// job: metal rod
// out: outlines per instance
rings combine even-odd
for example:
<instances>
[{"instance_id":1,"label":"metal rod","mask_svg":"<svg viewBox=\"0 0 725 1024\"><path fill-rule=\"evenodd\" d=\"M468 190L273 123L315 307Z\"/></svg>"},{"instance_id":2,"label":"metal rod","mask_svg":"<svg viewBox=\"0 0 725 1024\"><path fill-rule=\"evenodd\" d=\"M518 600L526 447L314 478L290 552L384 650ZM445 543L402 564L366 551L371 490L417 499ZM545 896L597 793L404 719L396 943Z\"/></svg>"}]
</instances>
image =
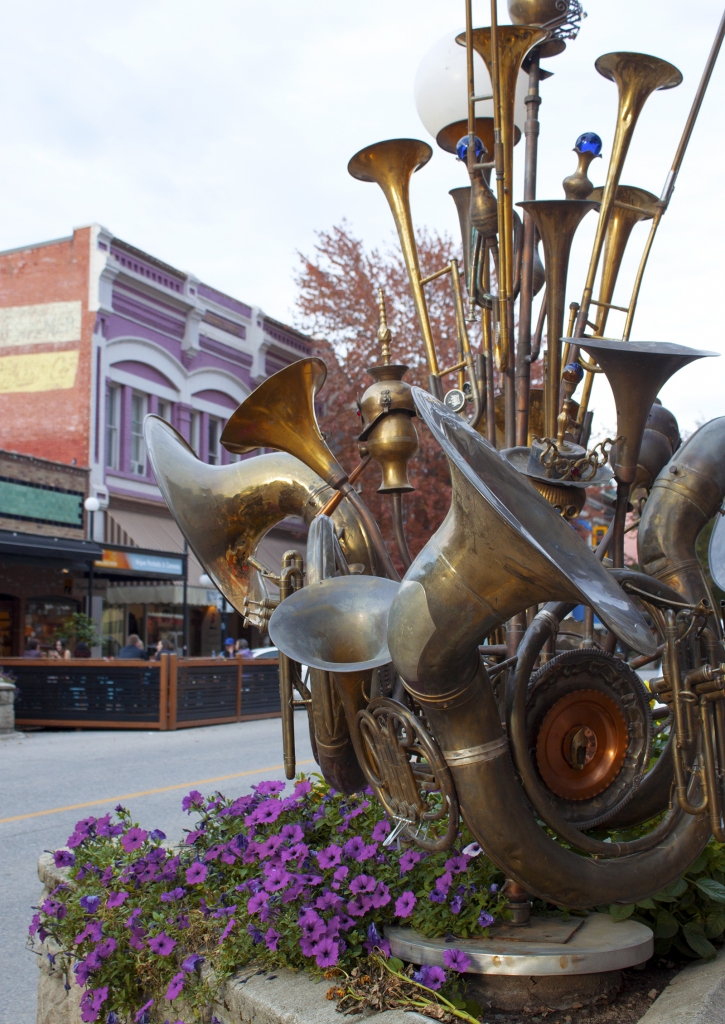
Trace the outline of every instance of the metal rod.
<instances>
[{"instance_id":1,"label":"metal rod","mask_svg":"<svg viewBox=\"0 0 725 1024\"><path fill-rule=\"evenodd\" d=\"M425 285L451 272L451 265L449 263L439 270L431 274L424 278L421 278L420 285Z\"/></svg>"},{"instance_id":2,"label":"metal rod","mask_svg":"<svg viewBox=\"0 0 725 1024\"><path fill-rule=\"evenodd\" d=\"M486 402L486 438L493 446L497 447L496 441L494 359L493 346L492 311L486 308L483 311L482 322L483 342L487 369L486 380L487 395ZM490 248L487 240L484 248L483 263L483 283L484 291L489 292L490 288Z\"/></svg>"},{"instance_id":3,"label":"metal rod","mask_svg":"<svg viewBox=\"0 0 725 1024\"><path fill-rule=\"evenodd\" d=\"M516 352L516 446L526 446L528 442L530 403L530 380L533 286L533 270L535 246L535 224L529 213L525 211L523 217L523 251L519 305L519 325ZM538 111L541 101L539 93L540 69L538 54L536 50L529 67L529 89L526 97L527 117L524 130L526 143L525 158L524 200L536 200L536 189L539 128Z\"/></svg>"},{"instance_id":4,"label":"metal rod","mask_svg":"<svg viewBox=\"0 0 725 1024\"><path fill-rule=\"evenodd\" d=\"M411 564L412 560L405 535L402 512L402 496L400 492L394 492L391 494L392 504L392 515L393 525L397 549L406 571Z\"/></svg>"},{"instance_id":5,"label":"metal rod","mask_svg":"<svg viewBox=\"0 0 725 1024\"><path fill-rule=\"evenodd\" d=\"M647 242L638 268L622 337L625 342L629 340L644 273L659 224L670 202L686 151L725 36L725 11L722 17L695 96L670 170L668 173L658 207L653 218Z\"/></svg>"},{"instance_id":6,"label":"metal rod","mask_svg":"<svg viewBox=\"0 0 725 1024\"><path fill-rule=\"evenodd\" d=\"M512 278L509 254L511 240L508 233L507 202L507 183L505 177L505 158L502 137L502 116L497 6L497 0L491 0L491 75L493 95L494 121L494 149L498 210L498 242L500 255L498 276L499 314L499 369L502 373L506 372L510 358L510 344L508 311L509 301L509 286Z\"/></svg>"},{"instance_id":7,"label":"metal rod","mask_svg":"<svg viewBox=\"0 0 725 1024\"><path fill-rule=\"evenodd\" d=\"M343 498L343 494L338 490L316 515L331 515L336 510ZM367 455L362 460L353 470L349 476L348 481L351 485L357 481L371 461L371 456Z\"/></svg>"},{"instance_id":8,"label":"metal rod","mask_svg":"<svg viewBox=\"0 0 725 1024\"><path fill-rule=\"evenodd\" d=\"M183 588L182 593L183 635L182 652L185 657L189 655L189 645L188 641L189 635L189 615L188 592L188 542L184 537L183 556Z\"/></svg>"}]
</instances>

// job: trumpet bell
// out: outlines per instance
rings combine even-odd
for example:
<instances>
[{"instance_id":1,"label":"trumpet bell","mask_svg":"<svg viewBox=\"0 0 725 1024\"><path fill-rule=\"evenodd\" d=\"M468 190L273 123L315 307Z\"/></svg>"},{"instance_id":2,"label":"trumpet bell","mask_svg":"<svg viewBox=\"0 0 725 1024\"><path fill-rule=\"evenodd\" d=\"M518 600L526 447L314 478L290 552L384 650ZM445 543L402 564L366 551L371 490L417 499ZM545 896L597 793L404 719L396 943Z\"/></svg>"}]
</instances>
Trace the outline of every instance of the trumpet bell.
<instances>
[{"instance_id":1,"label":"trumpet bell","mask_svg":"<svg viewBox=\"0 0 725 1024\"><path fill-rule=\"evenodd\" d=\"M719 354L708 350L698 350L672 343L660 342L626 342L603 339L581 338L581 345L601 366L610 384L615 401L617 417L617 435L624 440L617 443L616 460L613 465L616 478L624 483L633 483L637 475L638 458L647 419L654 401L661 388L671 376L684 366L697 359Z\"/></svg>"},{"instance_id":2,"label":"trumpet bell","mask_svg":"<svg viewBox=\"0 0 725 1024\"><path fill-rule=\"evenodd\" d=\"M683 75L675 66L660 58L646 54L625 51L608 53L601 56L595 61L595 68L604 77L614 82L633 109L626 112L627 119L637 118L645 101L653 91L670 89L681 84Z\"/></svg>"},{"instance_id":3,"label":"trumpet bell","mask_svg":"<svg viewBox=\"0 0 725 1024\"><path fill-rule=\"evenodd\" d=\"M268 447L288 452L309 467L334 488L339 488L347 479L347 475L329 450L320 432L314 409L314 398L325 382L327 371L323 361L315 357L299 360L268 378L241 404L227 423L221 437L221 443L231 453L244 454L261 447Z\"/></svg>"},{"instance_id":4,"label":"trumpet bell","mask_svg":"<svg viewBox=\"0 0 725 1024\"><path fill-rule=\"evenodd\" d=\"M337 673L365 671L388 664L391 660L387 645L388 610L401 584L379 577L346 576L321 580L294 593L279 605L270 619L269 630L273 643L293 660L317 669Z\"/></svg>"}]
</instances>

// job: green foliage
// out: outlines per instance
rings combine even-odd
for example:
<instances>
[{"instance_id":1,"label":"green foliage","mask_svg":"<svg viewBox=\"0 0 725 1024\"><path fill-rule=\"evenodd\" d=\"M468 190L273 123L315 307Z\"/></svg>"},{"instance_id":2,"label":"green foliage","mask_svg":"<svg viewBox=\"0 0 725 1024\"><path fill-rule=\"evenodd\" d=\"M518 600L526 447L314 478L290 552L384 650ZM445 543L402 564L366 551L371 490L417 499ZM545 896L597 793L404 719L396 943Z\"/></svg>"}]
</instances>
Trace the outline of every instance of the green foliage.
<instances>
[{"instance_id":1,"label":"green foliage","mask_svg":"<svg viewBox=\"0 0 725 1024\"><path fill-rule=\"evenodd\" d=\"M65 620L61 629L56 632L54 640L60 639L67 643L71 650L77 643L84 643L89 647L96 646L100 642L95 621L83 612L75 612Z\"/></svg>"}]
</instances>

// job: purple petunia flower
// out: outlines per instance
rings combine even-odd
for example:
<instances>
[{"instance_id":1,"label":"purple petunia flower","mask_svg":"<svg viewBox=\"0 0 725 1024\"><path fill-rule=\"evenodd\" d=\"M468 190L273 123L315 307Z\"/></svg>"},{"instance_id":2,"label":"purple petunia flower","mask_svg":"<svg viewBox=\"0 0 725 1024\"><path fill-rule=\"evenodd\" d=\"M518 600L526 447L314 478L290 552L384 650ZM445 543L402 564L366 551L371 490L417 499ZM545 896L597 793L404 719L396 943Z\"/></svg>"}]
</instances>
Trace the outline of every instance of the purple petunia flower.
<instances>
[{"instance_id":1,"label":"purple petunia flower","mask_svg":"<svg viewBox=\"0 0 725 1024\"><path fill-rule=\"evenodd\" d=\"M477 842L473 842L465 847L463 850L463 854L470 858L474 858L480 855L483 851L482 847Z\"/></svg>"},{"instance_id":2,"label":"purple petunia flower","mask_svg":"<svg viewBox=\"0 0 725 1024\"><path fill-rule=\"evenodd\" d=\"M186 890L181 887L178 887L174 889L163 893L159 896L162 902L173 902L182 898L186 895Z\"/></svg>"},{"instance_id":3,"label":"purple petunia flower","mask_svg":"<svg viewBox=\"0 0 725 1024\"><path fill-rule=\"evenodd\" d=\"M67 850L58 850L53 853L54 862L56 868L67 867L71 867L75 865L76 859L74 854Z\"/></svg>"},{"instance_id":4,"label":"purple petunia flower","mask_svg":"<svg viewBox=\"0 0 725 1024\"><path fill-rule=\"evenodd\" d=\"M200 806L203 804L203 796L199 791L193 790L182 799L182 810L189 812L190 810Z\"/></svg>"},{"instance_id":5,"label":"purple petunia flower","mask_svg":"<svg viewBox=\"0 0 725 1024\"><path fill-rule=\"evenodd\" d=\"M371 909L372 905L372 901L368 895L360 894L347 904L347 912L353 917L361 917Z\"/></svg>"},{"instance_id":6,"label":"purple petunia flower","mask_svg":"<svg viewBox=\"0 0 725 1024\"><path fill-rule=\"evenodd\" d=\"M384 819L376 824L372 831L372 839L376 842L382 842L390 831L390 824L388 820Z\"/></svg>"},{"instance_id":7,"label":"purple petunia flower","mask_svg":"<svg viewBox=\"0 0 725 1024\"><path fill-rule=\"evenodd\" d=\"M413 979L424 986L432 990L437 991L446 982L446 975L444 970L437 966L423 965L420 970L413 975Z\"/></svg>"},{"instance_id":8,"label":"purple petunia flower","mask_svg":"<svg viewBox=\"0 0 725 1024\"><path fill-rule=\"evenodd\" d=\"M176 999L184 988L185 976L182 970L174 975L168 986L166 994L166 999L172 1001Z\"/></svg>"},{"instance_id":9,"label":"purple petunia flower","mask_svg":"<svg viewBox=\"0 0 725 1024\"><path fill-rule=\"evenodd\" d=\"M446 874L456 874L466 872L469 858L464 855L456 855L453 857L448 859L445 863Z\"/></svg>"},{"instance_id":10,"label":"purple petunia flower","mask_svg":"<svg viewBox=\"0 0 725 1024\"><path fill-rule=\"evenodd\" d=\"M269 892L276 892L284 888L293 880L293 876L285 870L276 868L264 872L267 876L263 887Z\"/></svg>"},{"instance_id":11,"label":"purple petunia flower","mask_svg":"<svg viewBox=\"0 0 725 1024\"><path fill-rule=\"evenodd\" d=\"M317 945L315 957L317 966L322 968L334 966L338 962L339 956L339 947L337 943L331 939L326 937L321 939Z\"/></svg>"},{"instance_id":12,"label":"purple petunia flower","mask_svg":"<svg viewBox=\"0 0 725 1024\"><path fill-rule=\"evenodd\" d=\"M246 813L254 801L254 797L248 794L247 796L241 797L234 801L228 810L228 814L234 816L240 816Z\"/></svg>"},{"instance_id":13,"label":"purple petunia flower","mask_svg":"<svg viewBox=\"0 0 725 1024\"><path fill-rule=\"evenodd\" d=\"M131 933L131 937L129 940L129 945L133 948L140 951L144 948L144 940L148 930L143 927L133 927L130 929Z\"/></svg>"},{"instance_id":14,"label":"purple petunia flower","mask_svg":"<svg viewBox=\"0 0 725 1024\"><path fill-rule=\"evenodd\" d=\"M248 934L252 937L254 944L258 944L262 942L264 938L262 932L258 929L250 922L247 927Z\"/></svg>"},{"instance_id":15,"label":"purple petunia flower","mask_svg":"<svg viewBox=\"0 0 725 1024\"><path fill-rule=\"evenodd\" d=\"M117 950L117 942L113 937L109 937L97 947L96 952L101 959L105 959Z\"/></svg>"},{"instance_id":16,"label":"purple petunia flower","mask_svg":"<svg viewBox=\"0 0 725 1024\"><path fill-rule=\"evenodd\" d=\"M323 870L335 867L339 865L342 857L342 849L333 843L326 848L315 853L318 863Z\"/></svg>"},{"instance_id":17,"label":"purple petunia flower","mask_svg":"<svg viewBox=\"0 0 725 1024\"><path fill-rule=\"evenodd\" d=\"M492 926L495 922L495 918L491 915L485 911L482 911L478 919L478 923L480 927L485 928Z\"/></svg>"},{"instance_id":18,"label":"purple petunia flower","mask_svg":"<svg viewBox=\"0 0 725 1024\"><path fill-rule=\"evenodd\" d=\"M360 874L351 880L349 888L351 892L355 895L362 893L371 893L375 891L377 882L375 878L364 874Z\"/></svg>"},{"instance_id":19,"label":"purple petunia flower","mask_svg":"<svg viewBox=\"0 0 725 1024\"><path fill-rule=\"evenodd\" d=\"M408 850L399 858L399 866L401 875L406 873L414 867L421 859L421 854L413 850Z\"/></svg>"},{"instance_id":20,"label":"purple petunia flower","mask_svg":"<svg viewBox=\"0 0 725 1024\"><path fill-rule=\"evenodd\" d=\"M84 834L77 832L73 832L67 841L66 846L74 849L81 845L86 837Z\"/></svg>"},{"instance_id":21,"label":"purple petunia flower","mask_svg":"<svg viewBox=\"0 0 725 1024\"><path fill-rule=\"evenodd\" d=\"M395 915L401 918L406 918L412 915L417 899L412 891L405 891L400 895L395 904Z\"/></svg>"},{"instance_id":22,"label":"purple petunia flower","mask_svg":"<svg viewBox=\"0 0 725 1024\"><path fill-rule=\"evenodd\" d=\"M269 798L259 805L251 814L246 816L245 820L245 824L249 827L259 824L270 824L276 821L283 809L279 801Z\"/></svg>"},{"instance_id":23,"label":"purple petunia flower","mask_svg":"<svg viewBox=\"0 0 725 1024\"><path fill-rule=\"evenodd\" d=\"M121 839L121 844L124 850L128 853L135 851L141 847L148 837L148 831L138 828L131 828Z\"/></svg>"},{"instance_id":24,"label":"purple petunia flower","mask_svg":"<svg viewBox=\"0 0 725 1024\"><path fill-rule=\"evenodd\" d=\"M489 893L492 894L497 894L499 890L499 885L495 883L493 883L489 888Z\"/></svg>"},{"instance_id":25,"label":"purple petunia flower","mask_svg":"<svg viewBox=\"0 0 725 1024\"><path fill-rule=\"evenodd\" d=\"M432 890L429 894L428 900L432 902L441 904L446 902L446 896L445 894L435 890Z\"/></svg>"},{"instance_id":26,"label":"purple petunia flower","mask_svg":"<svg viewBox=\"0 0 725 1024\"><path fill-rule=\"evenodd\" d=\"M341 898L328 890L326 890L321 896L316 899L315 904L315 908L322 911L335 909L339 908L342 904Z\"/></svg>"},{"instance_id":27,"label":"purple petunia flower","mask_svg":"<svg viewBox=\"0 0 725 1024\"><path fill-rule=\"evenodd\" d=\"M457 949L445 949L443 953L444 962L446 967L459 973L464 973L468 971L471 965L471 959L463 952Z\"/></svg>"},{"instance_id":28,"label":"purple petunia flower","mask_svg":"<svg viewBox=\"0 0 725 1024\"><path fill-rule=\"evenodd\" d=\"M454 915L458 915L461 911L463 907L464 903L462 895L455 895L450 903L450 910Z\"/></svg>"},{"instance_id":29,"label":"purple petunia flower","mask_svg":"<svg viewBox=\"0 0 725 1024\"><path fill-rule=\"evenodd\" d=\"M135 1020L136 1024L142 1024L142 1019L148 1017L146 1012L154 1003L155 1000L151 999L139 1010L135 1016Z\"/></svg>"},{"instance_id":30,"label":"purple petunia flower","mask_svg":"<svg viewBox=\"0 0 725 1024\"><path fill-rule=\"evenodd\" d=\"M273 927L270 927L265 934L264 939L269 951L276 952L278 943L281 936Z\"/></svg>"},{"instance_id":31,"label":"purple petunia flower","mask_svg":"<svg viewBox=\"0 0 725 1024\"><path fill-rule=\"evenodd\" d=\"M343 851L346 856L359 860L365 849L365 844L363 839L359 836L355 836L344 844Z\"/></svg>"},{"instance_id":32,"label":"purple petunia flower","mask_svg":"<svg viewBox=\"0 0 725 1024\"><path fill-rule=\"evenodd\" d=\"M297 782L294 788L294 796L296 799L300 799L311 792L311 783L306 780L305 781Z\"/></svg>"},{"instance_id":33,"label":"purple petunia flower","mask_svg":"<svg viewBox=\"0 0 725 1024\"><path fill-rule=\"evenodd\" d=\"M93 1022L97 1020L103 1003L107 1000L108 994L108 985L101 988L84 992L80 1000L81 1018L82 1022Z\"/></svg>"},{"instance_id":34,"label":"purple petunia flower","mask_svg":"<svg viewBox=\"0 0 725 1024\"><path fill-rule=\"evenodd\" d=\"M208 870L206 866L198 861L192 864L185 872L186 882L189 884L196 884L204 882L207 876Z\"/></svg>"},{"instance_id":35,"label":"purple petunia flower","mask_svg":"<svg viewBox=\"0 0 725 1024\"><path fill-rule=\"evenodd\" d=\"M100 902L100 897L95 895L88 895L86 896L82 896L79 901L80 906L90 914L95 914L99 908Z\"/></svg>"},{"instance_id":36,"label":"purple petunia flower","mask_svg":"<svg viewBox=\"0 0 725 1024\"><path fill-rule=\"evenodd\" d=\"M261 892L252 896L249 900L247 906L247 912L250 914L255 914L259 912L261 908L267 905L268 897L267 893Z\"/></svg>"},{"instance_id":37,"label":"purple petunia flower","mask_svg":"<svg viewBox=\"0 0 725 1024\"><path fill-rule=\"evenodd\" d=\"M285 789L285 783L280 781L266 780L252 787L257 793L260 796L270 796L275 795L281 792Z\"/></svg>"},{"instance_id":38,"label":"purple petunia flower","mask_svg":"<svg viewBox=\"0 0 725 1024\"><path fill-rule=\"evenodd\" d=\"M294 843L298 843L302 841L304 837L304 833L299 824L286 824L281 830L280 835L282 839Z\"/></svg>"},{"instance_id":39,"label":"purple petunia flower","mask_svg":"<svg viewBox=\"0 0 725 1024\"><path fill-rule=\"evenodd\" d=\"M195 971L198 965L204 962L204 957L192 952L182 963L182 969L187 972L191 973Z\"/></svg>"},{"instance_id":40,"label":"purple petunia flower","mask_svg":"<svg viewBox=\"0 0 725 1024\"><path fill-rule=\"evenodd\" d=\"M37 913L32 916L31 924L29 927L29 935L32 937L37 933L40 928L40 915L41 914Z\"/></svg>"},{"instance_id":41,"label":"purple petunia flower","mask_svg":"<svg viewBox=\"0 0 725 1024\"><path fill-rule=\"evenodd\" d=\"M378 909L386 905L391 902L391 898L388 886L382 882L378 882L375 891L371 896L373 907Z\"/></svg>"},{"instance_id":42,"label":"purple petunia flower","mask_svg":"<svg viewBox=\"0 0 725 1024\"><path fill-rule=\"evenodd\" d=\"M157 935L150 939L148 944L150 949L156 954L162 956L169 956L178 942L174 940L163 931Z\"/></svg>"},{"instance_id":43,"label":"purple petunia flower","mask_svg":"<svg viewBox=\"0 0 725 1024\"><path fill-rule=\"evenodd\" d=\"M150 832L150 839L155 842L160 842L166 839L166 834L159 829L155 829Z\"/></svg>"}]
</instances>

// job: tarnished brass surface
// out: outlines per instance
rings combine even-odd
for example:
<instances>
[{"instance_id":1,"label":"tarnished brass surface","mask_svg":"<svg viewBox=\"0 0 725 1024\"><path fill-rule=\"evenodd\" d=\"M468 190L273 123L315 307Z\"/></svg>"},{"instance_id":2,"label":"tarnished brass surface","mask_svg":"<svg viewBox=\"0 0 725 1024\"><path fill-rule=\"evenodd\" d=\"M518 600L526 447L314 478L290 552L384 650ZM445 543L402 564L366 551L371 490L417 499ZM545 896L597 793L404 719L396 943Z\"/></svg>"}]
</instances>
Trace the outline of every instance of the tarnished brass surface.
<instances>
[{"instance_id":1,"label":"tarnished brass surface","mask_svg":"<svg viewBox=\"0 0 725 1024\"><path fill-rule=\"evenodd\" d=\"M244 599L248 596L259 598L259 574L248 562L265 533L288 516L299 516L309 523L331 495L330 489L318 475L290 455L280 452L255 457L227 466L210 466L200 460L176 430L159 417L148 416L144 425L145 440L157 481L169 508L200 562L215 584L237 611L244 613ZM342 531L340 541L349 563L363 563L368 573L375 569L373 547L355 509L344 499L332 517L336 527ZM277 572L278 566L267 566Z\"/></svg>"},{"instance_id":2,"label":"tarnished brass surface","mask_svg":"<svg viewBox=\"0 0 725 1024\"><path fill-rule=\"evenodd\" d=\"M704 598L712 602L712 596L696 554L696 540L702 529L717 512L725 497L725 417L718 417L698 429L672 457L654 482L638 527L638 555L640 564L645 572L665 582L690 603L697 604ZM710 624L719 631L717 616L712 615Z\"/></svg>"},{"instance_id":3,"label":"tarnished brass surface","mask_svg":"<svg viewBox=\"0 0 725 1024\"><path fill-rule=\"evenodd\" d=\"M565 294L571 245L578 226L587 213L597 209L598 204L590 200L564 200L527 201L516 204L532 216L542 238L546 273L547 336L548 352L545 383L544 435L553 438L557 437L557 418L559 414L559 395L561 375L561 341L564 331Z\"/></svg>"},{"instance_id":4,"label":"tarnished brass surface","mask_svg":"<svg viewBox=\"0 0 725 1024\"><path fill-rule=\"evenodd\" d=\"M672 88L682 83L682 75L674 66L659 58L644 54L629 52L616 52L603 55L595 62L596 71L617 84L619 99L615 134L604 189L601 200L598 222L575 332L579 338L584 335L589 315L595 281L607 230L624 164L639 116L649 96L655 91Z\"/></svg>"},{"instance_id":5,"label":"tarnished brass surface","mask_svg":"<svg viewBox=\"0 0 725 1024\"><path fill-rule=\"evenodd\" d=\"M420 323L428 364L432 373L438 372L438 364L429 316L421 279L421 274L410 209L409 186L412 175L429 161L434 151L426 142L410 139L395 139L376 143L361 150L350 159L347 172L359 180L378 183L389 204L397 229L417 314Z\"/></svg>"},{"instance_id":6,"label":"tarnished brass surface","mask_svg":"<svg viewBox=\"0 0 725 1024\"><path fill-rule=\"evenodd\" d=\"M536 489L565 520L573 520L580 514L586 501L586 493L585 488L572 487L564 485L560 486L531 478L531 483Z\"/></svg>"},{"instance_id":7,"label":"tarnished brass surface","mask_svg":"<svg viewBox=\"0 0 725 1024\"><path fill-rule=\"evenodd\" d=\"M552 597L592 603L601 619L635 649L653 653L654 646L649 630L637 609L602 567L585 543L489 444L420 388L413 389L417 410L443 448L452 471L452 506L443 524L414 561L390 610L389 641L391 654L401 677L418 689L429 677L437 690L440 678L463 680L470 678L478 658L477 645L504 620L533 604Z\"/></svg>"},{"instance_id":8,"label":"tarnished brass surface","mask_svg":"<svg viewBox=\"0 0 725 1024\"><path fill-rule=\"evenodd\" d=\"M360 747L362 753L362 765L366 778L391 820L393 828L383 845L389 845L398 835L431 852L450 849L459 831L459 809L457 796L449 768L440 750L420 719L400 702L378 697L356 715Z\"/></svg>"},{"instance_id":9,"label":"tarnished brass surface","mask_svg":"<svg viewBox=\"0 0 725 1024\"><path fill-rule=\"evenodd\" d=\"M387 624L389 607L400 585L382 577L350 576L322 580L295 593L276 609L270 621L270 636L276 646L296 661L325 671L338 672L364 672L386 664L391 660L387 645Z\"/></svg>"},{"instance_id":10,"label":"tarnished brass surface","mask_svg":"<svg viewBox=\"0 0 725 1024\"><path fill-rule=\"evenodd\" d=\"M468 125L466 120L461 120L446 126L436 135L436 141L439 147L448 153L455 154L456 146L460 139L468 133ZM485 117L476 117L475 122L475 134L481 140L488 154L487 159L492 159L494 148L494 125L493 118ZM519 141L521 133L518 128L515 128L515 144Z\"/></svg>"},{"instance_id":11,"label":"tarnished brass surface","mask_svg":"<svg viewBox=\"0 0 725 1024\"><path fill-rule=\"evenodd\" d=\"M588 169L592 161L601 157L590 150L582 152L576 150L578 158L578 163L575 172L564 178L562 183L565 194L566 200L586 200L592 197L593 185L588 176ZM597 201L602 197L596 196Z\"/></svg>"},{"instance_id":12,"label":"tarnished brass surface","mask_svg":"<svg viewBox=\"0 0 725 1024\"><path fill-rule=\"evenodd\" d=\"M497 53L493 53L491 28L473 28L471 35L472 45L485 62L492 82L498 111L501 153L496 155L497 165L503 171L500 178L497 171L498 231L500 257L499 294L501 303L500 340L497 363L502 372L508 368L510 353L508 303L513 300L514 290L513 209L513 150L515 142L514 108L517 82L523 60L531 49L548 38L548 31L529 25L505 25L496 27ZM466 42L465 33L456 39L463 46Z\"/></svg>"},{"instance_id":13,"label":"tarnished brass surface","mask_svg":"<svg viewBox=\"0 0 725 1024\"><path fill-rule=\"evenodd\" d=\"M673 343L659 342L623 342L604 339L582 338L581 345L602 367L612 388L617 414L617 436L623 439L617 444L616 461L613 466L616 478L625 483L632 483L636 476L639 451L646 422L654 400L664 383L681 368L696 359L719 354L711 351L694 349Z\"/></svg>"},{"instance_id":14,"label":"tarnished brass surface","mask_svg":"<svg viewBox=\"0 0 725 1024\"><path fill-rule=\"evenodd\" d=\"M543 25L561 18L563 6L560 0L508 0L507 8L513 25Z\"/></svg>"},{"instance_id":15,"label":"tarnished brass surface","mask_svg":"<svg viewBox=\"0 0 725 1024\"><path fill-rule=\"evenodd\" d=\"M337 489L347 481L347 475L329 450L319 430L314 410L314 398L325 382L327 371L324 363L318 357L299 360L268 378L243 402L228 421L221 437L221 444L231 453L244 454L261 447L269 447L286 451L311 468L331 486Z\"/></svg>"}]
</instances>

